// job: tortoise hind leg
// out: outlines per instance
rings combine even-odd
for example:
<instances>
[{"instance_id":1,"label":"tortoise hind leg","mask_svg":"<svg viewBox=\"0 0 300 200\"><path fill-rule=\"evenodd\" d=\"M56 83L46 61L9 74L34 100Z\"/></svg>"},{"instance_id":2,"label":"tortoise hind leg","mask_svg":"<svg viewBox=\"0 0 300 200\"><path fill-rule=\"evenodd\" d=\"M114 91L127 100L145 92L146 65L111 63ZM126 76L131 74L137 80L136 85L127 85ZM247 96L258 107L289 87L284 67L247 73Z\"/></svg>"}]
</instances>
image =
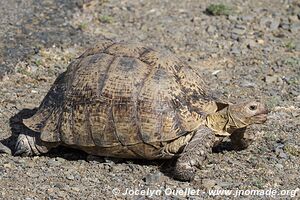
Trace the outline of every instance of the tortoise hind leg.
<instances>
[{"instance_id":1,"label":"tortoise hind leg","mask_svg":"<svg viewBox=\"0 0 300 200\"><path fill-rule=\"evenodd\" d=\"M180 180L185 181L189 181L193 179L195 175L196 169L195 167L200 167L206 159L208 155L208 154L212 152L212 148L214 144L215 140L215 136L211 129L203 125L197 131L193 137L187 145L183 151L181 155L177 160L174 170L174 178Z\"/></svg>"},{"instance_id":2,"label":"tortoise hind leg","mask_svg":"<svg viewBox=\"0 0 300 200\"><path fill-rule=\"evenodd\" d=\"M40 136L40 134L35 134L20 134L18 137L15 148L15 152L14 155L25 156L29 156L38 155L46 153L51 149L59 145L58 143L48 143L41 141Z\"/></svg>"}]
</instances>

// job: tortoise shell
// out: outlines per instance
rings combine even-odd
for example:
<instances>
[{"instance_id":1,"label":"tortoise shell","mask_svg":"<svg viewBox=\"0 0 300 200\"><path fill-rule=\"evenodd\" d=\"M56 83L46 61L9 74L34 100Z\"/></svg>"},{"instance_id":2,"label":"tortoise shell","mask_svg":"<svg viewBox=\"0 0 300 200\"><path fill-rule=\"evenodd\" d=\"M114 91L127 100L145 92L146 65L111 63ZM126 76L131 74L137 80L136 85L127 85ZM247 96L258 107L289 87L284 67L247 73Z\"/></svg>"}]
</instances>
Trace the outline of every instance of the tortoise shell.
<instances>
[{"instance_id":1,"label":"tortoise shell","mask_svg":"<svg viewBox=\"0 0 300 200\"><path fill-rule=\"evenodd\" d=\"M207 105L214 100L208 91L202 78L195 70L175 56L167 53L157 51L139 44L117 43L110 41L105 41L88 50L70 64L65 72L58 77L42 102L37 112L33 117L24 120L24 124L33 130L41 133L41 140L47 142L58 142L63 144L90 148L95 147L110 147L134 145L143 145L171 141L195 130L202 124L207 113ZM213 112L218 108L212 107L209 112Z\"/></svg>"}]
</instances>

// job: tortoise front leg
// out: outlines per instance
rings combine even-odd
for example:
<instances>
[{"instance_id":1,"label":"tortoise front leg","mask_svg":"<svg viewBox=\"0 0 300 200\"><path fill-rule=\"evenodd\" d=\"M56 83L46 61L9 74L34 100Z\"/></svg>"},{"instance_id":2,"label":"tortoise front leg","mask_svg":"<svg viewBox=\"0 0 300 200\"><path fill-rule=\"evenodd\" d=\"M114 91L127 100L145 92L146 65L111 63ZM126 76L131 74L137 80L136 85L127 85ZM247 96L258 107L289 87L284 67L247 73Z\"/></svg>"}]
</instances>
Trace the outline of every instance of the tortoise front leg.
<instances>
[{"instance_id":1,"label":"tortoise front leg","mask_svg":"<svg viewBox=\"0 0 300 200\"><path fill-rule=\"evenodd\" d=\"M243 129L239 129L233 132L230 136L232 148L235 150L242 150L247 148L256 138L254 132L247 130L245 129L247 128L241 128Z\"/></svg>"},{"instance_id":2,"label":"tortoise front leg","mask_svg":"<svg viewBox=\"0 0 300 200\"><path fill-rule=\"evenodd\" d=\"M175 166L174 171L174 178L179 180L188 181L192 180L195 176L196 168L202 165L208 154L212 152L212 148L214 144L215 140L215 136L212 130L207 127L203 125L197 130L197 131L194 136L191 140L186 146L181 155L178 159Z\"/></svg>"},{"instance_id":3,"label":"tortoise front leg","mask_svg":"<svg viewBox=\"0 0 300 200\"><path fill-rule=\"evenodd\" d=\"M39 155L45 153L47 153L50 149L55 147L59 145L56 143L46 143L40 140L40 133L33 133L31 134L20 134L18 137L17 142L15 146L15 151L14 155L24 156L28 156Z\"/></svg>"}]
</instances>

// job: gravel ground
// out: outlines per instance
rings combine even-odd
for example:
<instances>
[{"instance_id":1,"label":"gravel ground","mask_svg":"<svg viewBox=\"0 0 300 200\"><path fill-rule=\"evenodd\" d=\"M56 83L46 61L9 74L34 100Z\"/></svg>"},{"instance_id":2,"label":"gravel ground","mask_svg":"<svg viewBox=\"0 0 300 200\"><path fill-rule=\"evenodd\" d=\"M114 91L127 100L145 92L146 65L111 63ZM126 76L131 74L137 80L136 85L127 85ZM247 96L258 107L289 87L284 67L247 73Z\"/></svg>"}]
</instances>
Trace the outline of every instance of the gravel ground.
<instances>
[{"instance_id":1,"label":"gravel ground","mask_svg":"<svg viewBox=\"0 0 300 200\"><path fill-rule=\"evenodd\" d=\"M66 69L67 65L87 47L105 38L121 41L134 41L141 42L153 47L173 52L207 77L207 82L211 89L222 93L223 97L235 102L247 99L259 99L266 102L270 109L269 120L263 125L249 127L249 134L257 138L248 149L240 151L223 150L212 154L203 168L198 170L195 180L189 183L176 181L166 172L167 162L155 161L112 160L89 156L82 152L64 148L58 148L43 156L26 158L15 157L5 154L0 154L0 199L189 199L232 199L234 195L214 197L206 192L213 189L234 190L275 190L279 192L300 188L300 30L300 3L296 0L243 0L207 1L189 0L183 1L157 0L111 0L107 1L79 0L48 0L42 1L24 0L0 1L0 138L3 144L13 147L16 136L21 127L20 120L31 115L44 97L57 75ZM187 188L200 190L200 194L169 194L163 193L152 196L134 195L121 195L127 189L161 191L171 189L175 191ZM226 12L212 15L206 11L210 4L222 3L229 8ZM295 199L300 198L300 191L295 195L274 196L274 198ZM267 199L271 196L243 195L244 199Z\"/></svg>"}]
</instances>

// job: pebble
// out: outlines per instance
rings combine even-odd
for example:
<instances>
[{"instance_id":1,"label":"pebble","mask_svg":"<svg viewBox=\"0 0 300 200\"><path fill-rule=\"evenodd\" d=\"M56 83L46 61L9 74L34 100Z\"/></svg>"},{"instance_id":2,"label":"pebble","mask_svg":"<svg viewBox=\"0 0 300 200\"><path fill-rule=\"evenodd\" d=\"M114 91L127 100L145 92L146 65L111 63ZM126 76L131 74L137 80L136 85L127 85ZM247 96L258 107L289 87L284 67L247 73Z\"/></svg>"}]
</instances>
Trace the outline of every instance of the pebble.
<instances>
[{"instance_id":1,"label":"pebble","mask_svg":"<svg viewBox=\"0 0 300 200\"><path fill-rule=\"evenodd\" d=\"M230 21L237 21L238 20L238 16L234 15L229 15L228 18Z\"/></svg>"},{"instance_id":2,"label":"pebble","mask_svg":"<svg viewBox=\"0 0 300 200\"><path fill-rule=\"evenodd\" d=\"M221 188L224 187L228 187L233 185L233 183L229 182L217 182L217 185L221 187Z\"/></svg>"},{"instance_id":3,"label":"pebble","mask_svg":"<svg viewBox=\"0 0 300 200\"><path fill-rule=\"evenodd\" d=\"M274 30L278 29L278 28L280 24L280 19L278 18L266 17L262 17L264 18L261 18L260 22L260 26L262 27L266 27L270 29L270 30Z\"/></svg>"},{"instance_id":4,"label":"pebble","mask_svg":"<svg viewBox=\"0 0 300 200\"><path fill-rule=\"evenodd\" d=\"M246 31L246 27L242 26L236 26L231 32L234 34L241 35L245 34Z\"/></svg>"},{"instance_id":5,"label":"pebble","mask_svg":"<svg viewBox=\"0 0 300 200\"><path fill-rule=\"evenodd\" d=\"M250 82L246 80L242 80L241 84L240 85L241 87L254 88L258 86L253 82Z\"/></svg>"},{"instance_id":6,"label":"pebble","mask_svg":"<svg viewBox=\"0 0 300 200\"><path fill-rule=\"evenodd\" d=\"M12 169L13 167L14 166L10 163L6 163L2 166L7 169Z\"/></svg>"},{"instance_id":7,"label":"pebble","mask_svg":"<svg viewBox=\"0 0 300 200\"><path fill-rule=\"evenodd\" d=\"M260 39L257 39L257 43L262 45L263 43L264 45L264 40Z\"/></svg>"},{"instance_id":8,"label":"pebble","mask_svg":"<svg viewBox=\"0 0 300 200\"><path fill-rule=\"evenodd\" d=\"M295 49L296 51L300 51L300 41L297 41L295 44Z\"/></svg>"},{"instance_id":9,"label":"pebble","mask_svg":"<svg viewBox=\"0 0 300 200\"><path fill-rule=\"evenodd\" d=\"M209 189L213 188L216 184L217 182L215 180L209 179L203 179L202 182L203 187L207 189Z\"/></svg>"},{"instance_id":10,"label":"pebble","mask_svg":"<svg viewBox=\"0 0 300 200\"><path fill-rule=\"evenodd\" d=\"M116 165L112 165L111 171L116 173L121 172L123 172L128 171L127 166L122 164L118 164Z\"/></svg>"},{"instance_id":11,"label":"pebble","mask_svg":"<svg viewBox=\"0 0 300 200\"><path fill-rule=\"evenodd\" d=\"M76 192L79 192L80 190L80 188L78 187L71 187L71 191L72 190Z\"/></svg>"},{"instance_id":12,"label":"pebble","mask_svg":"<svg viewBox=\"0 0 300 200\"><path fill-rule=\"evenodd\" d=\"M300 23L293 23L290 27L290 31L294 33L298 33L296 32L300 31Z\"/></svg>"},{"instance_id":13,"label":"pebble","mask_svg":"<svg viewBox=\"0 0 300 200\"><path fill-rule=\"evenodd\" d=\"M286 153L284 152L283 147L284 149L284 144L278 144L274 149L276 155L280 158L287 159L288 157Z\"/></svg>"},{"instance_id":14,"label":"pebble","mask_svg":"<svg viewBox=\"0 0 300 200\"><path fill-rule=\"evenodd\" d=\"M257 47L257 43L253 40L248 40L247 42L247 46L249 49L253 49Z\"/></svg>"},{"instance_id":15,"label":"pebble","mask_svg":"<svg viewBox=\"0 0 300 200\"><path fill-rule=\"evenodd\" d=\"M217 30L215 26L209 25L207 29L205 30L209 33L213 33Z\"/></svg>"},{"instance_id":16,"label":"pebble","mask_svg":"<svg viewBox=\"0 0 300 200\"><path fill-rule=\"evenodd\" d=\"M275 167L279 169L282 169L284 166L281 164L276 164Z\"/></svg>"},{"instance_id":17,"label":"pebble","mask_svg":"<svg viewBox=\"0 0 300 200\"><path fill-rule=\"evenodd\" d=\"M164 178L164 176L161 172L157 172L153 174L148 174L143 178L145 179L143 179L145 183L155 183L162 182Z\"/></svg>"},{"instance_id":18,"label":"pebble","mask_svg":"<svg viewBox=\"0 0 300 200\"><path fill-rule=\"evenodd\" d=\"M70 174L65 177L69 180L74 180L76 178L72 175Z\"/></svg>"},{"instance_id":19,"label":"pebble","mask_svg":"<svg viewBox=\"0 0 300 200\"><path fill-rule=\"evenodd\" d=\"M57 196L63 198L63 199L66 198L67 194L66 192L62 191L58 191L57 194Z\"/></svg>"},{"instance_id":20,"label":"pebble","mask_svg":"<svg viewBox=\"0 0 300 200\"><path fill-rule=\"evenodd\" d=\"M280 27L285 30L289 30L290 26L289 20L285 18L283 19L282 20L280 24Z\"/></svg>"},{"instance_id":21,"label":"pebble","mask_svg":"<svg viewBox=\"0 0 300 200\"><path fill-rule=\"evenodd\" d=\"M58 183L53 186L60 189L62 189L66 186L62 185L64 184Z\"/></svg>"},{"instance_id":22,"label":"pebble","mask_svg":"<svg viewBox=\"0 0 300 200\"><path fill-rule=\"evenodd\" d=\"M278 29L278 28L280 24L280 19L276 18L274 20L274 17L270 24L269 28L272 30L274 30Z\"/></svg>"},{"instance_id":23,"label":"pebble","mask_svg":"<svg viewBox=\"0 0 300 200\"><path fill-rule=\"evenodd\" d=\"M237 54L235 55L241 54L241 51L236 47L232 47L230 50L230 52L233 54Z\"/></svg>"},{"instance_id":24,"label":"pebble","mask_svg":"<svg viewBox=\"0 0 300 200\"><path fill-rule=\"evenodd\" d=\"M62 158L59 157L51 159L46 163L50 166L58 166L62 165L65 160Z\"/></svg>"},{"instance_id":25,"label":"pebble","mask_svg":"<svg viewBox=\"0 0 300 200\"><path fill-rule=\"evenodd\" d=\"M211 73L212 75L216 75L222 71L223 70L216 70Z\"/></svg>"},{"instance_id":26,"label":"pebble","mask_svg":"<svg viewBox=\"0 0 300 200\"><path fill-rule=\"evenodd\" d=\"M252 21L254 18L254 16L250 15L245 15L247 16L242 16L241 19L243 21Z\"/></svg>"},{"instance_id":27,"label":"pebble","mask_svg":"<svg viewBox=\"0 0 300 200\"><path fill-rule=\"evenodd\" d=\"M267 84L269 84L277 82L278 77L273 75L268 75L267 77L266 75L264 79Z\"/></svg>"}]
</instances>

